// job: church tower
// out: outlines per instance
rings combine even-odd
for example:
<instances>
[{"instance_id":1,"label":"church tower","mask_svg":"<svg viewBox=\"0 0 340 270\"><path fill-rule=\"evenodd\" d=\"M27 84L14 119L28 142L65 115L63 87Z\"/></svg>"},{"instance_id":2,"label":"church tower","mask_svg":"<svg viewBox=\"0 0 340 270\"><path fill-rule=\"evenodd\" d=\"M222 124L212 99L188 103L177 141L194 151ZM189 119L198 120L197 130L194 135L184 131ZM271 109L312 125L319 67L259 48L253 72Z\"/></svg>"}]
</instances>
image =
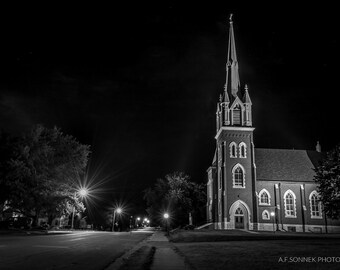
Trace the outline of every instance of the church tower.
<instances>
[{"instance_id":1,"label":"church tower","mask_svg":"<svg viewBox=\"0 0 340 270\"><path fill-rule=\"evenodd\" d=\"M215 229L240 229L253 230L256 223L256 217L254 199L255 190L253 133L254 129L252 121L252 104L247 85L245 85L242 90L239 76L232 16L231 14L229 22L229 34L226 70L226 81L223 93L220 97L217 104L216 119L216 161L215 165L216 171L217 196L216 203L216 218Z\"/></svg>"}]
</instances>

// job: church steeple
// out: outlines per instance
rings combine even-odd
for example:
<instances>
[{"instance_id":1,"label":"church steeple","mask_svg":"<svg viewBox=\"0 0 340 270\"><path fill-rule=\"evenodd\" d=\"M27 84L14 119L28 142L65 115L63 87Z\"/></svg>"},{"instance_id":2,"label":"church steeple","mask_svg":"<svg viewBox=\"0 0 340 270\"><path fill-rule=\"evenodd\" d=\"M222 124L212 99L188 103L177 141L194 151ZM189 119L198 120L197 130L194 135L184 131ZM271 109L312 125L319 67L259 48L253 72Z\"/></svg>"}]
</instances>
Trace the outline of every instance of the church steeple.
<instances>
[{"instance_id":1,"label":"church steeple","mask_svg":"<svg viewBox=\"0 0 340 270\"><path fill-rule=\"evenodd\" d=\"M240 82L236 50L236 46L233 25L233 14L231 14L229 18L229 33L227 54L226 71L226 82L224 87L224 91L222 99L220 98L218 105L218 113L217 130L224 126L252 126L252 114L251 110L252 104L248 91L247 84L241 94L240 86Z\"/></svg>"},{"instance_id":2,"label":"church steeple","mask_svg":"<svg viewBox=\"0 0 340 270\"><path fill-rule=\"evenodd\" d=\"M232 18L233 14L231 14L229 20L229 26L230 24L229 30L228 51L227 57L226 72L225 96L225 99L229 99L228 94L228 88L230 88L230 94L234 97L236 97L239 90L240 84L239 74L238 69L238 63L237 58L235 41Z\"/></svg>"}]
</instances>

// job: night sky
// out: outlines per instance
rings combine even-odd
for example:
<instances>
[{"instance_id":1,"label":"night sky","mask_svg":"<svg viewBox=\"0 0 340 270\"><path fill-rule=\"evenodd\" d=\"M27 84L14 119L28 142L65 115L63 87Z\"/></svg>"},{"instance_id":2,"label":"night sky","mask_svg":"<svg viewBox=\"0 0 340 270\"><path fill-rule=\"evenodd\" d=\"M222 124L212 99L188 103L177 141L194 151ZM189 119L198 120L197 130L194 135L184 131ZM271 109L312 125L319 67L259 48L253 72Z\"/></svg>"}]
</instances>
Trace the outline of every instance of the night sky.
<instances>
[{"instance_id":1,"label":"night sky","mask_svg":"<svg viewBox=\"0 0 340 270\"><path fill-rule=\"evenodd\" d=\"M102 6L60 6L14 7L1 10L0 33L0 128L17 135L40 123L48 127L58 126L65 133L73 135L82 143L91 145L92 152L88 173L95 181L106 180L104 185L106 198L141 203L141 191L166 174L178 170L186 172L197 183L206 182L206 170L212 162L215 147L215 119L216 103L225 83L225 68L227 48L229 14L234 12L234 27L241 85L248 84L250 96L253 103L253 118L255 147L315 150L316 140L320 141L323 150L329 150L339 142L337 130L338 122L339 33L335 6L311 6L299 7L279 5L264 7L237 6L233 3L184 5L175 1L160 4L134 4Z\"/></svg>"}]
</instances>

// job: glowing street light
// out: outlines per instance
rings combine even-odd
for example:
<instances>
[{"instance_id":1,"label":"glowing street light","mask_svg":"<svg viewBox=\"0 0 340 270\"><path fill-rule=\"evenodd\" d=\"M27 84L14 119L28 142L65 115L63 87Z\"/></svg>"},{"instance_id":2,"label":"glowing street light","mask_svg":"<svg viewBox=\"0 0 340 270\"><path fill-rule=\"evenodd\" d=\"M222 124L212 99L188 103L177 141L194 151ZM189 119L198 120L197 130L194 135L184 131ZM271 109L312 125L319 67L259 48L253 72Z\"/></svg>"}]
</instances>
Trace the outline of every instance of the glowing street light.
<instances>
[{"instance_id":1,"label":"glowing street light","mask_svg":"<svg viewBox=\"0 0 340 270\"><path fill-rule=\"evenodd\" d=\"M79 193L81 197L85 197L88 193L88 190L84 188L83 188L79 190Z\"/></svg>"},{"instance_id":2,"label":"glowing street light","mask_svg":"<svg viewBox=\"0 0 340 270\"><path fill-rule=\"evenodd\" d=\"M88 190L86 188L82 188L80 189L74 193L74 197L76 200L77 194L77 193L79 194L81 198L83 198L87 196L88 194ZM72 217L71 224L71 228L73 231L74 227L74 221L75 209L75 205L73 205Z\"/></svg>"},{"instance_id":3,"label":"glowing street light","mask_svg":"<svg viewBox=\"0 0 340 270\"><path fill-rule=\"evenodd\" d=\"M166 224L166 230L168 236L169 234L169 227L168 223L169 217L170 217L168 213L164 213L163 217L164 217Z\"/></svg>"},{"instance_id":4,"label":"glowing street light","mask_svg":"<svg viewBox=\"0 0 340 270\"><path fill-rule=\"evenodd\" d=\"M122 212L122 208L118 207L119 208L114 209L112 223L112 233L114 230L115 219L116 213L118 214L121 214Z\"/></svg>"},{"instance_id":5,"label":"glowing street light","mask_svg":"<svg viewBox=\"0 0 340 270\"><path fill-rule=\"evenodd\" d=\"M137 217L135 223L135 225L138 229L139 225L140 217Z\"/></svg>"},{"instance_id":6,"label":"glowing street light","mask_svg":"<svg viewBox=\"0 0 340 270\"><path fill-rule=\"evenodd\" d=\"M272 216L273 220L273 231L275 234L275 212L272 211L270 214Z\"/></svg>"}]
</instances>

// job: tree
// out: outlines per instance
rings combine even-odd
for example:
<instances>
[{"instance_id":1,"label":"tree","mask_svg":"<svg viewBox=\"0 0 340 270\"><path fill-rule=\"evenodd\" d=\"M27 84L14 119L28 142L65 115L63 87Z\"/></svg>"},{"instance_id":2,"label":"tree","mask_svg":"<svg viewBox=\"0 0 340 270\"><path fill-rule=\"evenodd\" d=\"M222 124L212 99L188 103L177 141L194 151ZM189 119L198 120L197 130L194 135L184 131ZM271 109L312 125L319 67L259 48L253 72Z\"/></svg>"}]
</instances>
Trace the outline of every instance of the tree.
<instances>
[{"instance_id":1,"label":"tree","mask_svg":"<svg viewBox=\"0 0 340 270\"><path fill-rule=\"evenodd\" d=\"M314 178L318 185L318 191L320 195L320 200L324 206L324 210L326 214L329 218L335 219L340 218L340 143L334 149L327 153L327 157L322 160L320 164L315 170L316 174Z\"/></svg>"},{"instance_id":2,"label":"tree","mask_svg":"<svg viewBox=\"0 0 340 270\"><path fill-rule=\"evenodd\" d=\"M48 129L41 125L36 125L29 133L22 136L14 145L14 154L7 164L9 169L1 183L9 190L9 201L12 207L20 209L27 215L32 215L35 219L35 223L41 212L57 215L61 214L64 210L63 205L70 204L80 204L74 195L74 191L81 176L83 174L87 164L89 153L89 146L80 144L76 139L69 135L63 134L60 129L56 128Z\"/></svg>"},{"instance_id":3,"label":"tree","mask_svg":"<svg viewBox=\"0 0 340 270\"><path fill-rule=\"evenodd\" d=\"M165 211L169 211L171 215L171 221L174 226L188 224L189 213L191 213L195 221L198 221L201 217L203 220L203 213L202 209L206 202L205 186L202 184L198 184L194 182L190 181L190 177L182 172L174 172L165 176L165 179L158 179L153 187L149 188L144 191L144 198L148 206L147 211L153 219L161 219L162 214Z\"/></svg>"},{"instance_id":4,"label":"tree","mask_svg":"<svg viewBox=\"0 0 340 270\"><path fill-rule=\"evenodd\" d=\"M0 205L5 205L5 203L9 198L9 189L5 182L6 175L8 174L9 170L8 163L11 158L13 153L12 149L14 144L14 138L9 134L1 130L0 133Z\"/></svg>"}]
</instances>

